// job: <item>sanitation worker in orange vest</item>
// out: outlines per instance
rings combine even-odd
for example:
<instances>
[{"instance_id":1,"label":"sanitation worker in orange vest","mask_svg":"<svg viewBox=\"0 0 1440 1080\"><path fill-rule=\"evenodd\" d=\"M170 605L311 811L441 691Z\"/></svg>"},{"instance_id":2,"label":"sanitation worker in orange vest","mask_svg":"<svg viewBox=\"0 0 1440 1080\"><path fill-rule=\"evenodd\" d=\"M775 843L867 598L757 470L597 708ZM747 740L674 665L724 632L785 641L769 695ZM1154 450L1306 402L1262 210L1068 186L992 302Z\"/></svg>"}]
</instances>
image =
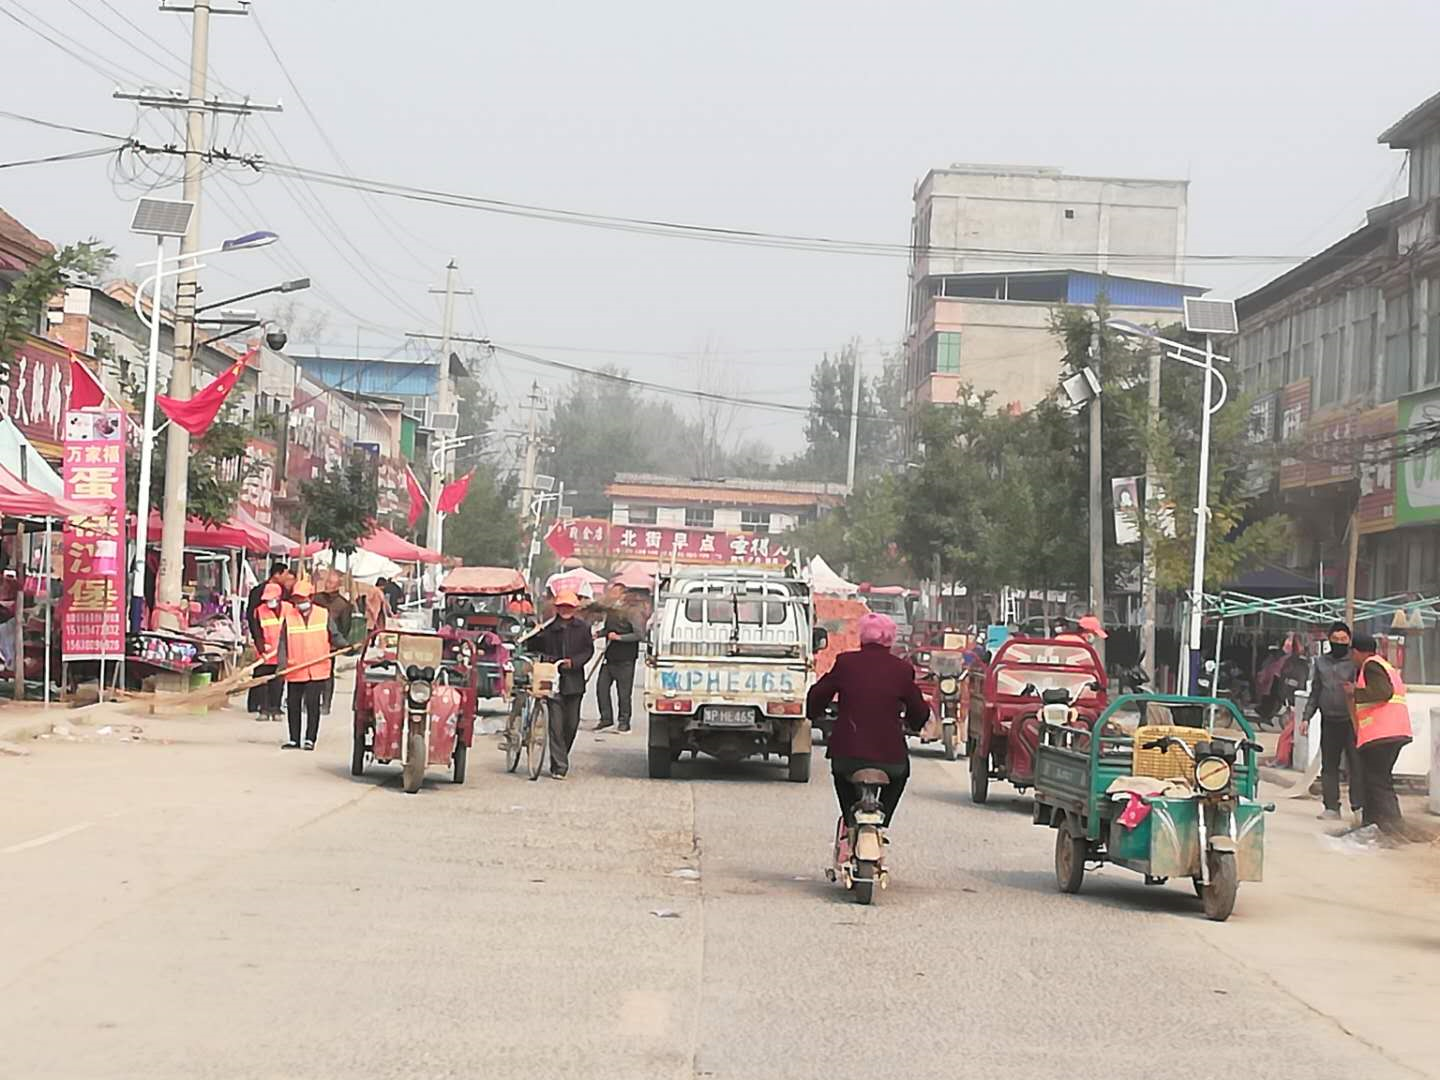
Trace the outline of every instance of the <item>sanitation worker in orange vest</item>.
<instances>
[{"instance_id":1,"label":"sanitation worker in orange vest","mask_svg":"<svg viewBox=\"0 0 1440 1080\"><path fill-rule=\"evenodd\" d=\"M1393 770L1400 751L1413 737L1403 677L1389 662L1377 655L1377 643L1371 635L1357 634L1352 638L1351 649L1356 662L1357 676L1352 687L1357 750L1364 776L1363 825L1376 825L1386 833L1400 833L1402 822L1400 806L1394 788Z\"/></svg>"},{"instance_id":2,"label":"sanitation worker in orange vest","mask_svg":"<svg viewBox=\"0 0 1440 1080\"><path fill-rule=\"evenodd\" d=\"M284 749L314 750L319 728L321 696L334 668L331 653L344 649L347 643L339 627L332 624L327 610L313 602L313 586L307 581L298 583L292 588L291 603L284 608L282 632L280 636L278 666L288 687L289 740L282 745ZM305 739L301 742L301 714L302 704L306 715Z\"/></svg>"},{"instance_id":3,"label":"sanitation worker in orange vest","mask_svg":"<svg viewBox=\"0 0 1440 1080\"><path fill-rule=\"evenodd\" d=\"M258 720L279 721L283 691L283 681L278 675L278 651L284 623L282 608L282 587L278 582L272 581L264 585L251 620L254 642L260 661L253 673L258 677L271 676L270 681L258 687Z\"/></svg>"}]
</instances>

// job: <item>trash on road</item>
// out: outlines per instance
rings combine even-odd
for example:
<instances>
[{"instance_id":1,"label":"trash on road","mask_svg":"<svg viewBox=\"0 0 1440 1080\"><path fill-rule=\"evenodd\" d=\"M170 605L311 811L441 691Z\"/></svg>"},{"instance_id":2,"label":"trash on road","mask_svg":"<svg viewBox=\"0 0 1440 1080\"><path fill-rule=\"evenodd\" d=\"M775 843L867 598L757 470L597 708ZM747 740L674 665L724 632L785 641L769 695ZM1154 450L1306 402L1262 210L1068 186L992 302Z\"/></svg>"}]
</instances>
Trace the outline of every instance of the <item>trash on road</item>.
<instances>
[{"instance_id":1,"label":"trash on road","mask_svg":"<svg viewBox=\"0 0 1440 1080\"><path fill-rule=\"evenodd\" d=\"M674 919L682 917L679 911L671 909L652 909L650 912L651 915L662 919Z\"/></svg>"},{"instance_id":2,"label":"trash on road","mask_svg":"<svg viewBox=\"0 0 1440 1080\"><path fill-rule=\"evenodd\" d=\"M699 871L692 868L680 868L669 872L668 876L686 880L696 880L700 879L701 875Z\"/></svg>"},{"instance_id":3,"label":"trash on road","mask_svg":"<svg viewBox=\"0 0 1440 1080\"><path fill-rule=\"evenodd\" d=\"M1322 835L1318 837L1321 843L1331 850L1349 854L1377 851L1383 847L1382 835L1378 826L1369 825L1336 835Z\"/></svg>"},{"instance_id":4,"label":"trash on road","mask_svg":"<svg viewBox=\"0 0 1440 1080\"><path fill-rule=\"evenodd\" d=\"M14 743L4 742L0 742L0 755L11 756L29 756L30 750L24 747Z\"/></svg>"},{"instance_id":5,"label":"trash on road","mask_svg":"<svg viewBox=\"0 0 1440 1080\"><path fill-rule=\"evenodd\" d=\"M114 729L111 725L106 725L96 729L96 734L100 736L107 736L112 734Z\"/></svg>"}]
</instances>

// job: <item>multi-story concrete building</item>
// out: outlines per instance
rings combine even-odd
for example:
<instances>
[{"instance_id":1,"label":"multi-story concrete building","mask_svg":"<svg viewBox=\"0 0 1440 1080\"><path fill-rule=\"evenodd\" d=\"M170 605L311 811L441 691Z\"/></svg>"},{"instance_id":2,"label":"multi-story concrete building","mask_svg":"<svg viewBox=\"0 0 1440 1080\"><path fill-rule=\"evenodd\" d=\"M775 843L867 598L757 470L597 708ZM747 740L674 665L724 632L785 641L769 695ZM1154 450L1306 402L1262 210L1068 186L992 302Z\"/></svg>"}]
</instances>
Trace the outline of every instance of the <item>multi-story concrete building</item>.
<instances>
[{"instance_id":1,"label":"multi-story concrete building","mask_svg":"<svg viewBox=\"0 0 1440 1080\"><path fill-rule=\"evenodd\" d=\"M1440 595L1440 454L1404 451L1408 435L1423 435L1428 445L1440 429L1440 94L1418 106L1379 136L1380 143L1409 154L1407 195L1370 210L1363 225L1322 252L1237 301L1241 335L1232 347L1245 391L1252 396L1251 438L1258 444L1287 442L1300 448L1270 471L1256 471L1256 487L1298 522L1291 566L1305 578L1330 577L1327 592L1343 591L1349 525L1353 522L1360 537L1356 587L1360 596ZM1412 636L1406 655L1406 676L1420 677L1440 662L1440 632L1430 629Z\"/></svg>"},{"instance_id":2,"label":"multi-story concrete building","mask_svg":"<svg viewBox=\"0 0 1440 1080\"><path fill-rule=\"evenodd\" d=\"M736 479L690 479L642 474L621 473L605 490L612 503L611 522L618 525L638 525L779 535L842 504L846 491L844 484Z\"/></svg>"},{"instance_id":3,"label":"multi-story concrete building","mask_svg":"<svg viewBox=\"0 0 1440 1080\"><path fill-rule=\"evenodd\" d=\"M1183 284L1187 213L1187 182L1070 176L1048 167L956 165L930 171L915 188L905 345L907 401L912 405L954 402L963 384L994 395L994 406L1031 405L1056 388L1058 347L1050 328L1051 313L1060 304L1093 304L1103 293L1115 315L1143 323L1169 322L1183 308L1183 298L1205 290Z\"/></svg>"}]
</instances>

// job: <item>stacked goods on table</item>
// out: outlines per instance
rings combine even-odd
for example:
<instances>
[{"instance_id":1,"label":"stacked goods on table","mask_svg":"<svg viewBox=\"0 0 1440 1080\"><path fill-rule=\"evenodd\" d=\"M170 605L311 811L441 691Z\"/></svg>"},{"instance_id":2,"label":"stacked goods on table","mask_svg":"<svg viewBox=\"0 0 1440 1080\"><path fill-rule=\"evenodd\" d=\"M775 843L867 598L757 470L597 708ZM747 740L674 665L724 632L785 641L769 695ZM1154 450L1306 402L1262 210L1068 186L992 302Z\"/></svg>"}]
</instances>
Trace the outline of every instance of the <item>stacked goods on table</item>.
<instances>
[{"instance_id":1,"label":"stacked goods on table","mask_svg":"<svg viewBox=\"0 0 1440 1080\"><path fill-rule=\"evenodd\" d=\"M859 619L869 611L866 604L860 599L823 595L815 595L816 626L825 628L828 634L828 641L825 649L816 654L816 677L826 674L834 664L835 657L841 653L859 648Z\"/></svg>"}]
</instances>

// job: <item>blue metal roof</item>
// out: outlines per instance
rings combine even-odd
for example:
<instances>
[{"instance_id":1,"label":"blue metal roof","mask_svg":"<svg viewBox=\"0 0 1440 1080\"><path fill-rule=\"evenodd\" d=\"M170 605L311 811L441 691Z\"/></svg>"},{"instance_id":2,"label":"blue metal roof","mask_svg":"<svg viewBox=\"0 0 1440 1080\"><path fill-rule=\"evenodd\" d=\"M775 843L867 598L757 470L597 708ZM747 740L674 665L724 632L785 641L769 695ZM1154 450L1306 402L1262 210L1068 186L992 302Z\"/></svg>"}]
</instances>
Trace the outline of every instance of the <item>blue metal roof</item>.
<instances>
[{"instance_id":1,"label":"blue metal roof","mask_svg":"<svg viewBox=\"0 0 1440 1080\"><path fill-rule=\"evenodd\" d=\"M1203 287L1075 271L1069 271L1066 298L1068 303L1086 306L1093 305L1103 292L1112 308L1150 308L1181 311L1185 297L1202 295L1209 290Z\"/></svg>"}]
</instances>

